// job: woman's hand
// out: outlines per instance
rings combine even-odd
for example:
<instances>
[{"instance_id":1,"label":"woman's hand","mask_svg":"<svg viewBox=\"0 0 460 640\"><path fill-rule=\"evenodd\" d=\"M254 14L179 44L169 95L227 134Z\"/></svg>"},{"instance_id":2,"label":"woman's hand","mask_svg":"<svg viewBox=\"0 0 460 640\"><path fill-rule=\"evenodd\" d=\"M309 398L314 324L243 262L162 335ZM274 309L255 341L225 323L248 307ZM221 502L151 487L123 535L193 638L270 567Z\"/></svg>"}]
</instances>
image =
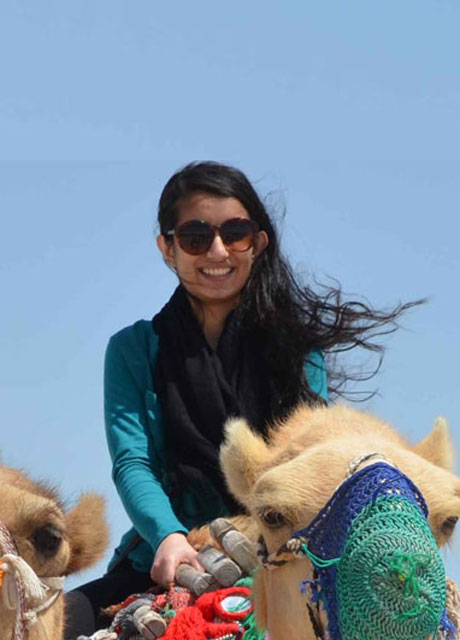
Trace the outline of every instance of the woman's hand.
<instances>
[{"instance_id":1,"label":"woman's hand","mask_svg":"<svg viewBox=\"0 0 460 640\"><path fill-rule=\"evenodd\" d=\"M203 568L196 559L197 555L197 551L189 544L184 534L180 533L173 533L164 538L158 547L155 555L153 564L151 568L150 575L153 581L162 586L167 587L174 582L175 574L177 567L182 563L189 564L199 570L203 571Z\"/></svg>"}]
</instances>

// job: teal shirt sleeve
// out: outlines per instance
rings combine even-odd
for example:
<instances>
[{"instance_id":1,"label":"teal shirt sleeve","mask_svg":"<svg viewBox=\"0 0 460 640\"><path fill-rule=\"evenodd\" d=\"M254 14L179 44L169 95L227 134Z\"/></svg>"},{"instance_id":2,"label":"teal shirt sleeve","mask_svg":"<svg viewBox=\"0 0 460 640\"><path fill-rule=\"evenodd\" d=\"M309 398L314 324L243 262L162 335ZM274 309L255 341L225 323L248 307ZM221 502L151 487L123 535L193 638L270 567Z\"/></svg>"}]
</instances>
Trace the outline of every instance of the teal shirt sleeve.
<instances>
[{"instance_id":1,"label":"teal shirt sleeve","mask_svg":"<svg viewBox=\"0 0 460 640\"><path fill-rule=\"evenodd\" d=\"M149 352L135 334L136 325L111 337L106 352L104 382L104 398L106 433L109 449L113 464L112 476L125 509L136 530L155 552L160 542L172 532L188 532L175 515L168 497L163 489L164 467L162 460L162 443L155 441L155 436L162 437L162 426L158 423L160 419L155 413L156 396L146 383L147 372L151 370L148 362Z\"/></svg>"},{"instance_id":2,"label":"teal shirt sleeve","mask_svg":"<svg viewBox=\"0 0 460 640\"><path fill-rule=\"evenodd\" d=\"M305 363L305 371L308 384L311 390L319 395L324 400L328 402L329 398L328 393L327 372L323 353L319 350L311 350Z\"/></svg>"}]
</instances>

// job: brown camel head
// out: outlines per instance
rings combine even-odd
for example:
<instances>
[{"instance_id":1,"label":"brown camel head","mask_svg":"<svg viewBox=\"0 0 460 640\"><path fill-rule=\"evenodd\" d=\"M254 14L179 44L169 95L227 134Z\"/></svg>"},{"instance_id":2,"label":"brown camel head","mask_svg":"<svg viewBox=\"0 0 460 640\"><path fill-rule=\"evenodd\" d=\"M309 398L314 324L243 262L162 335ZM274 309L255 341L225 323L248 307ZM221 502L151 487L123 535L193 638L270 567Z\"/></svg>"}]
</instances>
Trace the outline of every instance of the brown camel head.
<instances>
[{"instance_id":1,"label":"brown camel head","mask_svg":"<svg viewBox=\"0 0 460 640\"><path fill-rule=\"evenodd\" d=\"M13 600L19 597L29 574L27 564L35 575L34 584L42 584L43 596L28 594L26 586L24 609L27 619L33 623L28 632L28 640L61 639L63 626L63 598L55 588L60 582L55 580L91 566L102 557L108 543L108 531L104 515L104 502L102 498L90 493L82 495L77 505L67 512L55 490L41 483L34 482L24 473L2 466L0 470L0 521L2 525L0 539L0 555L8 569L2 576L2 592L9 588L13 591ZM10 640L17 621L17 608L5 597L0 599L0 640ZM55 596L49 607L35 615L33 611L51 596ZM15 555L22 559L16 562Z\"/></svg>"},{"instance_id":2,"label":"brown camel head","mask_svg":"<svg viewBox=\"0 0 460 640\"><path fill-rule=\"evenodd\" d=\"M450 471L453 463L453 449L445 420L438 420L431 434L417 446L410 446L386 423L368 414L342 406L316 409L301 406L289 419L273 428L268 442L257 436L243 420L232 420L226 426L226 440L221 450L221 463L230 489L255 520L266 544L268 553L273 554L297 531L309 525L346 477L349 466L371 454L377 454L410 478L423 494L429 510L428 523L439 547L450 539L460 514L460 480ZM308 640L315 637L306 610L306 596L298 589L302 581L313 577L311 564L307 559L294 558L276 570L259 570L255 584L256 613L259 626L268 628L270 640L281 640L288 637L294 640Z\"/></svg>"}]
</instances>

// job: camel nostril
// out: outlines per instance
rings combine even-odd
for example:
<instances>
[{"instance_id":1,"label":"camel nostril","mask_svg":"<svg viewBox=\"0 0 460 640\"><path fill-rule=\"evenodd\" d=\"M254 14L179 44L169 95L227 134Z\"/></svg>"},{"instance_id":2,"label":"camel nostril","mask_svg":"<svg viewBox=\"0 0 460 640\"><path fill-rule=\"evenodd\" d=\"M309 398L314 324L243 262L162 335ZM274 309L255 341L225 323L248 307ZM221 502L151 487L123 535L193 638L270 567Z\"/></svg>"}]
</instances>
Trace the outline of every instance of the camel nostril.
<instances>
[{"instance_id":1,"label":"camel nostril","mask_svg":"<svg viewBox=\"0 0 460 640\"><path fill-rule=\"evenodd\" d=\"M32 537L32 541L38 552L48 556L53 555L57 551L61 544L62 540L62 533L52 525L46 525L36 529Z\"/></svg>"}]
</instances>

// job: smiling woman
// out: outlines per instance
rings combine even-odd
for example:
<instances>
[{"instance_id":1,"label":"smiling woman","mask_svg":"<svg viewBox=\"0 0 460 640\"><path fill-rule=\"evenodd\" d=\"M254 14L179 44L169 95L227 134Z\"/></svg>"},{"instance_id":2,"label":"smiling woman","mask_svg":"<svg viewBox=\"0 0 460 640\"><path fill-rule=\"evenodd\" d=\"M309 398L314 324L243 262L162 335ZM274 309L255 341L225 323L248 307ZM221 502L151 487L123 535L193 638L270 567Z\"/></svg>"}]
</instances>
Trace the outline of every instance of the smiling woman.
<instances>
[{"instance_id":1,"label":"smiling woman","mask_svg":"<svg viewBox=\"0 0 460 640\"><path fill-rule=\"evenodd\" d=\"M158 237L157 242L165 260L177 273L180 280L186 289L195 313L203 313L202 326L206 337L211 346L216 348L226 318L236 305L239 296L249 277L254 260L267 247L268 237L265 231L259 231L242 204L235 197L219 197L199 192L190 196L181 206L175 229Z\"/></svg>"},{"instance_id":2,"label":"smiling woman","mask_svg":"<svg viewBox=\"0 0 460 640\"><path fill-rule=\"evenodd\" d=\"M223 426L229 416L243 416L257 433L266 436L270 424L287 416L301 401L310 405L326 404L329 391L338 392L348 375L325 366L323 354L329 350L348 349L359 346L379 352L383 349L373 338L396 329L395 321L411 304L399 306L387 313L376 311L361 302L342 302L340 288L326 290L322 296L299 283L281 252L277 233L264 205L245 175L235 168L213 162L189 164L170 178L160 197L158 215L160 234L156 241L166 263L177 273L179 285L166 306L151 320L141 320L112 336L107 349L105 368L105 417L108 444L113 463L113 479L133 526L122 539L105 576L76 590L69 597L68 639L91 633L107 622L99 614L100 608L122 600L131 593L146 591L154 582L166 586L173 581L178 564L187 563L200 569L196 551L186 542L187 529L242 510L227 489L219 464L219 448L223 439Z\"/></svg>"}]
</instances>

